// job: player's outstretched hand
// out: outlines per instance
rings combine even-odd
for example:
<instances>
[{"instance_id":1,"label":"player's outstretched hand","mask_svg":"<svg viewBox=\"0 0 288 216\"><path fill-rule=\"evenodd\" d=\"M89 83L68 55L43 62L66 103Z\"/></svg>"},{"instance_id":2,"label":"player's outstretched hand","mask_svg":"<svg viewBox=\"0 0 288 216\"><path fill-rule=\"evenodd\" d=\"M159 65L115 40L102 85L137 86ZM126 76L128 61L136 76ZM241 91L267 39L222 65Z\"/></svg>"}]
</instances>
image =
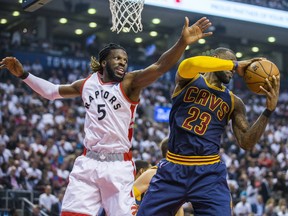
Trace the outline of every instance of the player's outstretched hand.
<instances>
[{"instance_id":1,"label":"player's outstretched hand","mask_svg":"<svg viewBox=\"0 0 288 216\"><path fill-rule=\"evenodd\" d=\"M267 90L262 86L260 86L261 90L264 91L267 99L266 102L266 106L268 110L273 111L276 109L277 104L279 96L280 86L280 75L277 76L273 75L272 79L273 77L272 84L266 77L266 82Z\"/></svg>"},{"instance_id":2,"label":"player's outstretched hand","mask_svg":"<svg viewBox=\"0 0 288 216\"><path fill-rule=\"evenodd\" d=\"M22 64L19 61L19 60L14 57L7 57L3 59L2 60L0 63L0 69L5 69L5 68L9 70L10 72L11 73L17 77L18 77L22 76L24 71L23 68Z\"/></svg>"},{"instance_id":3,"label":"player's outstretched hand","mask_svg":"<svg viewBox=\"0 0 288 216\"><path fill-rule=\"evenodd\" d=\"M249 65L256 61L259 61L267 59L262 57L256 57L258 58L254 58L246 60L238 61L238 66L236 70L236 71L240 76L244 76L245 71Z\"/></svg>"},{"instance_id":4,"label":"player's outstretched hand","mask_svg":"<svg viewBox=\"0 0 288 216\"><path fill-rule=\"evenodd\" d=\"M188 45L193 43L197 41L202 38L209 36L213 34L212 32L204 32L213 24L205 17L203 17L193 24L194 25L189 26L189 21L188 17L185 17L185 23L182 32L182 38L185 42Z\"/></svg>"}]
</instances>

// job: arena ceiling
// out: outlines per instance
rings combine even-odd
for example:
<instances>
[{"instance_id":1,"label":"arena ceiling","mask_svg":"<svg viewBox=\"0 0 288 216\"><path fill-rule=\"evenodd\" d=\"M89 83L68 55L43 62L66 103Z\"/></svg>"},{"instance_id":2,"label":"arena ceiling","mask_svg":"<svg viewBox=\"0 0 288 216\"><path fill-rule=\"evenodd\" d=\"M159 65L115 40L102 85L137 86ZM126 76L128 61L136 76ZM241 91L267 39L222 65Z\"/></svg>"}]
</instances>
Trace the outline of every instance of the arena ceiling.
<instances>
[{"instance_id":1,"label":"arena ceiling","mask_svg":"<svg viewBox=\"0 0 288 216\"><path fill-rule=\"evenodd\" d=\"M135 37L142 37L144 43L148 44L153 42L160 46L165 46L168 38L174 35L179 35L184 22L184 17L188 16L192 22L203 16L207 16L212 22L215 27L215 35L207 40L213 43L228 43L232 42L240 44L239 46L247 47L254 44L265 47L268 44L267 37L273 35L277 40L272 49L279 50L287 50L288 46L288 29L234 20L218 17L208 16L204 14L191 13L166 9L145 5L142 14L143 31L136 34L132 32L128 33L122 33L118 34L110 31L111 23L111 15L109 7L109 0L53 0L38 10L33 12L25 12L21 7L17 0L0 0L1 5L0 12L0 18L7 17L8 23L0 26L0 30L13 31L18 28L41 29L41 17L47 17L47 25L46 32L48 37L76 40L83 40L89 36L96 33L97 37L108 42L120 42L125 45L133 43ZM93 15L87 14L87 6L96 8L97 13ZM68 18L68 23L64 25L59 25L58 20L62 17ZM158 25L151 24L151 21L154 17L160 18L162 22ZM152 38L148 35L151 30L158 31L158 37ZM82 28L84 33L80 36L73 33L76 28ZM94 29L89 28L87 24L92 21L97 22L97 27ZM20 10L20 16L14 17L11 15L14 10ZM266 48L271 51L271 47Z\"/></svg>"}]
</instances>

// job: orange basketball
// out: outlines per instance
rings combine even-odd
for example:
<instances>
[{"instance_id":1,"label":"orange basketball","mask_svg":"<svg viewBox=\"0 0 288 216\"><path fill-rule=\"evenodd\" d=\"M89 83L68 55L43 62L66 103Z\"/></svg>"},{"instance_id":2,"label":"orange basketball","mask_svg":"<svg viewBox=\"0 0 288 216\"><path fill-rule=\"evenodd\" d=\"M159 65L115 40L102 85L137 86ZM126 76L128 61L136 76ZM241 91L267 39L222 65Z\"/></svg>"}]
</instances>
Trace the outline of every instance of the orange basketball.
<instances>
[{"instance_id":1,"label":"orange basketball","mask_svg":"<svg viewBox=\"0 0 288 216\"><path fill-rule=\"evenodd\" d=\"M246 70L243 77L246 83L248 88L253 92L260 95L263 95L264 93L265 92L260 89L260 86L262 86L266 89L267 89L267 85L265 81L266 77L271 83L273 79L272 76L275 75L275 76L279 75L279 70L276 65L272 62L268 60L260 60L262 61L257 61L252 63Z\"/></svg>"}]
</instances>

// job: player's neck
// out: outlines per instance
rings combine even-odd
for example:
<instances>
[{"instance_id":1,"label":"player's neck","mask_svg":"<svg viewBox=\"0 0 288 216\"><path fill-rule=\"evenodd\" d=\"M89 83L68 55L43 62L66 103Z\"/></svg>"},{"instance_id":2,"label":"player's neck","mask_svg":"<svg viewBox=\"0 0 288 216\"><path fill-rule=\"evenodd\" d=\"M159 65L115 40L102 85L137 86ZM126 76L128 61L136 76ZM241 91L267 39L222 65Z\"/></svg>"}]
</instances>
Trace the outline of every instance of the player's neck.
<instances>
[{"instance_id":1,"label":"player's neck","mask_svg":"<svg viewBox=\"0 0 288 216\"><path fill-rule=\"evenodd\" d=\"M220 89L224 88L223 87L223 85L222 82L214 75L216 74L210 73L206 73L204 77L205 77L207 82L211 85L218 87Z\"/></svg>"}]
</instances>

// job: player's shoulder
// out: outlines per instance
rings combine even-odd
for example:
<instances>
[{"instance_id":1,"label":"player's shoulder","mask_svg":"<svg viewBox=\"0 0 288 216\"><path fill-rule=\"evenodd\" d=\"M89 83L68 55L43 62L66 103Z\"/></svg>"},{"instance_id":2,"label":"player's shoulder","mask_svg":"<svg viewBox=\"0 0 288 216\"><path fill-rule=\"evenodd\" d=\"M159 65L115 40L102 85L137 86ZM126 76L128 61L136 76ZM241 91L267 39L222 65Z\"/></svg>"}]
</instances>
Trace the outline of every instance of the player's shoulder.
<instances>
[{"instance_id":1,"label":"player's shoulder","mask_svg":"<svg viewBox=\"0 0 288 216\"><path fill-rule=\"evenodd\" d=\"M88 81L86 80L90 77L85 78L87 79L80 79L75 81L71 84L72 86L81 87L84 85L85 81Z\"/></svg>"},{"instance_id":2,"label":"player's shoulder","mask_svg":"<svg viewBox=\"0 0 288 216\"><path fill-rule=\"evenodd\" d=\"M244 103L242 99L238 96L236 94L232 93L233 97L234 97L234 101L235 105L238 104L239 104L242 105L240 104L244 105Z\"/></svg>"},{"instance_id":3,"label":"player's shoulder","mask_svg":"<svg viewBox=\"0 0 288 216\"><path fill-rule=\"evenodd\" d=\"M234 110L232 114L232 115L235 114L239 113L239 111L243 112L246 108L245 109L245 105L242 99L238 96L234 94L233 93L234 101Z\"/></svg>"},{"instance_id":4,"label":"player's shoulder","mask_svg":"<svg viewBox=\"0 0 288 216\"><path fill-rule=\"evenodd\" d=\"M124 77L121 83L122 83L123 86L129 86L135 84L135 80L138 75L140 75L140 74L142 70L132 70L134 71L127 72Z\"/></svg>"},{"instance_id":5,"label":"player's shoulder","mask_svg":"<svg viewBox=\"0 0 288 216\"><path fill-rule=\"evenodd\" d=\"M136 76L144 70L142 69L138 69L140 70L135 70L127 72L125 75L124 80L126 79L130 79Z\"/></svg>"}]
</instances>

